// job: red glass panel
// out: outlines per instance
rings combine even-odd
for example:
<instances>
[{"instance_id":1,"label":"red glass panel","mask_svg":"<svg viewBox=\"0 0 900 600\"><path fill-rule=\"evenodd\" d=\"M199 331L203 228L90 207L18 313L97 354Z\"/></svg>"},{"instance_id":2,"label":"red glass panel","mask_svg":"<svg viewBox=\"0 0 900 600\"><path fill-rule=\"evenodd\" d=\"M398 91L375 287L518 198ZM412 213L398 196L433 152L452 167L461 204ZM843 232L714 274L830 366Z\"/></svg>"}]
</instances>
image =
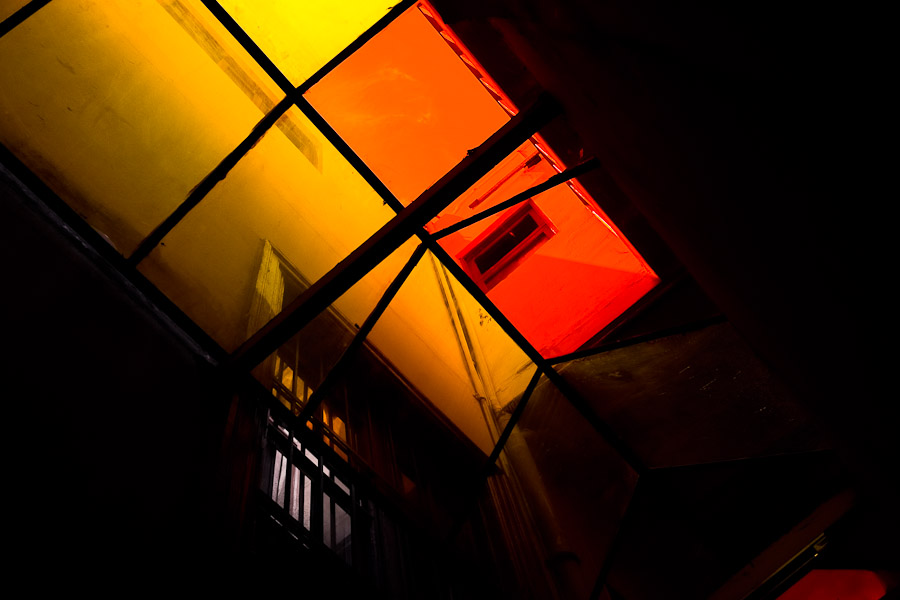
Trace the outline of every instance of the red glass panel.
<instances>
[{"instance_id":1,"label":"red glass panel","mask_svg":"<svg viewBox=\"0 0 900 600\"><path fill-rule=\"evenodd\" d=\"M884 584L876 573L870 571L856 570L813 570L780 596L778 600L879 600L887 591Z\"/></svg>"},{"instance_id":2,"label":"red glass panel","mask_svg":"<svg viewBox=\"0 0 900 600\"><path fill-rule=\"evenodd\" d=\"M560 185L496 215L486 218L441 239L440 244L473 278L517 328L545 357L555 357L577 350L629 308L658 283L656 275L576 181ZM501 163L506 169L495 169L433 221L428 229L440 230L495 205L559 172L563 167L538 135ZM513 226L517 223L516 214L532 203L544 234L536 244L516 254L503 265L503 272L492 278L480 278L473 268L472 251L507 223ZM515 236L514 226L507 235Z\"/></svg>"}]
</instances>

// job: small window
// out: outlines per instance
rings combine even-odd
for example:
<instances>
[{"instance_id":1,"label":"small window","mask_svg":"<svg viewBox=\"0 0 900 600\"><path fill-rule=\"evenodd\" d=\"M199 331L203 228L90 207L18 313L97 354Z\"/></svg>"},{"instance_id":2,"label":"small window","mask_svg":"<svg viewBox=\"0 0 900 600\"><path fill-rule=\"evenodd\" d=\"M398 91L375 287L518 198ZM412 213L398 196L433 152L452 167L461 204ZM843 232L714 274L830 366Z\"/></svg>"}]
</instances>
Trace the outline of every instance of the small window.
<instances>
[{"instance_id":1,"label":"small window","mask_svg":"<svg viewBox=\"0 0 900 600\"><path fill-rule=\"evenodd\" d=\"M527 201L521 206L513 210L488 228L463 250L460 257L463 268L482 289L488 291L505 278L526 258L557 232L547 218L532 201Z\"/></svg>"}]
</instances>

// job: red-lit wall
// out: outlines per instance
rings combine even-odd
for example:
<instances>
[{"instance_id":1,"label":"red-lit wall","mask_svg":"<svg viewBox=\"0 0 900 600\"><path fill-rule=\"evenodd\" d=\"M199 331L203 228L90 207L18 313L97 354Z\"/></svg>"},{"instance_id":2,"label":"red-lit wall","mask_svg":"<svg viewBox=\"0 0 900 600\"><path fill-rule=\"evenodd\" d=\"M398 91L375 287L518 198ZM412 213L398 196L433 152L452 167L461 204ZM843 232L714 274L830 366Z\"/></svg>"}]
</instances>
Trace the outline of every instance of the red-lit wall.
<instances>
[{"instance_id":1,"label":"red-lit wall","mask_svg":"<svg viewBox=\"0 0 900 600\"><path fill-rule=\"evenodd\" d=\"M813 570L780 596L778 600L878 600L883 597L887 590L884 584L877 574L870 571L856 570Z\"/></svg>"}]
</instances>

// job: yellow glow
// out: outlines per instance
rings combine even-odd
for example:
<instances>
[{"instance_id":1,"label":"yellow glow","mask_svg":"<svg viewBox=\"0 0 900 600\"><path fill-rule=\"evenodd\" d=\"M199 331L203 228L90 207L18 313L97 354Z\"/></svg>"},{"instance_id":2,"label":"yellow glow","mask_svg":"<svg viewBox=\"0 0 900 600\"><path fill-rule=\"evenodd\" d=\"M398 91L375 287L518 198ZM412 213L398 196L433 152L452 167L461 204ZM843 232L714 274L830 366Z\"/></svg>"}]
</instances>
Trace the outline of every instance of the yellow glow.
<instances>
[{"instance_id":1,"label":"yellow glow","mask_svg":"<svg viewBox=\"0 0 900 600\"><path fill-rule=\"evenodd\" d=\"M276 65L295 85L299 85L388 12L391 2L368 0L343 0L339 2L299 2L295 0L223 0L219 2Z\"/></svg>"},{"instance_id":2,"label":"yellow glow","mask_svg":"<svg viewBox=\"0 0 900 600\"><path fill-rule=\"evenodd\" d=\"M70 0L52 2L0 40L0 140L121 252L126 255L185 198L192 188L245 137L263 114L222 65L216 63L171 13L173 2L150 0ZM237 64L251 65L250 59L237 52L229 66L234 71ZM246 76L271 87L262 73L250 70ZM212 39L222 34L213 26L207 37ZM176 4L183 7L197 5L184 0ZM203 7L195 8L197 14L203 17Z\"/></svg>"},{"instance_id":3,"label":"yellow glow","mask_svg":"<svg viewBox=\"0 0 900 600\"><path fill-rule=\"evenodd\" d=\"M275 126L264 137L140 265L140 270L187 314L224 347L231 351L248 336L248 314L262 260L264 241L268 241L306 281L315 282L390 219L394 213L324 137L294 108L278 123L292 122L308 134L321 163L316 167L286 133L284 127Z\"/></svg>"},{"instance_id":4,"label":"yellow glow","mask_svg":"<svg viewBox=\"0 0 900 600\"><path fill-rule=\"evenodd\" d=\"M448 275L431 255L427 252L368 338L428 400L478 446L488 454L493 445L477 396L485 399L492 407L498 408L521 393L533 373L533 365L527 357L453 277Z\"/></svg>"}]
</instances>

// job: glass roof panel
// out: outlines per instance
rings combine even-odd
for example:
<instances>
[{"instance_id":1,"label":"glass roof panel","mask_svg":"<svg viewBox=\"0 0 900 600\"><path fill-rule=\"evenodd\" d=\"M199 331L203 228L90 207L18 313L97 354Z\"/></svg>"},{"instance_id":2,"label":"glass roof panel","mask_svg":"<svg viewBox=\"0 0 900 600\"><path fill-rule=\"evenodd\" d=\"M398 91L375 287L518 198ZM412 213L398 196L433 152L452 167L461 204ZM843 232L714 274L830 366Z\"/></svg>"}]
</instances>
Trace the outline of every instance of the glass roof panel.
<instances>
[{"instance_id":1,"label":"glass roof panel","mask_svg":"<svg viewBox=\"0 0 900 600\"><path fill-rule=\"evenodd\" d=\"M436 233L465 219L475 216L528 189L545 181L552 176L558 173L557 167L544 155L540 153L532 140L527 140L514 152L500 162L467 191L461 195L428 224L425 228L432 233Z\"/></svg>"},{"instance_id":2,"label":"glass roof panel","mask_svg":"<svg viewBox=\"0 0 900 600\"><path fill-rule=\"evenodd\" d=\"M240 142L279 96L269 94L275 87L248 56L228 46L228 36L198 2L190 0L140 1L77 0L50 3L0 40L0 140L125 256L188 195L189 191Z\"/></svg>"},{"instance_id":3,"label":"glass roof panel","mask_svg":"<svg viewBox=\"0 0 900 600\"><path fill-rule=\"evenodd\" d=\"M439 22L423 13L433 14L424 3L417 3L327 75L306 93L308 100L403 204L407 204L462 160L470 149L477 147L509 119L509 115L485 85L488 81L473 75L473 67L462 60L466 53L447 29L438 30Z\"/></svg>"},{"instance_id":4,"label":"glass roof panel","mask_svg":"<svg viewBox=\"0 0 900 600\"><path fill-rule=\"evenodd\" d=\"M306 282L315 282L395 215L336 150L296 108L286 114L184 220L175 227L139 267L143 273L228 351L234 349L266 322L260 319L248 323L248 310L259 282L266 241ZM282 306L272 306L272 315L280 311Z\"/></svg>"},{"instance_id":5,"label":"glass roof panel","mask_svg":"<svg viewBox=\"0 0 900 600\"><path fill-rule=\"evenodd\" d=\"M390 3L371 0L343 0L339 2L299 2L295 0L219 0L220 4L295 86L303 82L324 65L387 13L393 7Z\"/></svg>"},{"instance_id":6,"label":"glass roof panel","mask_svg":"<svg viewBox=\"0 0 900 600\"><path fill-rule=\"evenodd\" d=\"M369 340L411 385L464 434L487 454L492 450L494 439L485 424L484 409L504 406L523 391L533 373L534 365L520 349L431 254L427 252L369 336Z\"/></svg>"},{"instance_id":7,"label":"glass roof panel","mask_svg":"<svg viewBox=\"0 0 900 600\"><path fill-rule=\"evenodd\" d=\"M319 389L326 376L344 352L391 282L398 274L416 246L416 242L411 241L402 246L343 294L330 308L322 312L275 352L253 370L254 376L284 404L296 413L312 392ZM282 298L275 302L286 305L308 288L308 283L267 243L263 261L268 279L274 281L274 285L260 281L256 287L250 319L264 323L274 315L268 310L257 316L261 306L272 306L272 299L279 294ZM267 293L269 287L276 288Z\"/></svg>"},{"instance_id":8,"label":"glass roof panel","mask_svg":"<svg viewBox=\"0 0 900 600\"><path fill-rule=\"evenodd\" d=\"M487 294L491 300L545 358L556 357L579 349L657 284L658 277L577 183L557 186L498 214L490 216L441 239L439 243ZM528 189L534 179L557 173L558 161L542 160L531 169L520 166L528 161L529 152L521 148L503 163L510 168L510 178L503 183L512 192ZM447 225L478 210L471 207L470 197L483 197L480 191L470 191L439 218ZM542 146L529 141L534 151ZM491 175L501 179L498 170Z\"/></svg>"}]
</instances>

